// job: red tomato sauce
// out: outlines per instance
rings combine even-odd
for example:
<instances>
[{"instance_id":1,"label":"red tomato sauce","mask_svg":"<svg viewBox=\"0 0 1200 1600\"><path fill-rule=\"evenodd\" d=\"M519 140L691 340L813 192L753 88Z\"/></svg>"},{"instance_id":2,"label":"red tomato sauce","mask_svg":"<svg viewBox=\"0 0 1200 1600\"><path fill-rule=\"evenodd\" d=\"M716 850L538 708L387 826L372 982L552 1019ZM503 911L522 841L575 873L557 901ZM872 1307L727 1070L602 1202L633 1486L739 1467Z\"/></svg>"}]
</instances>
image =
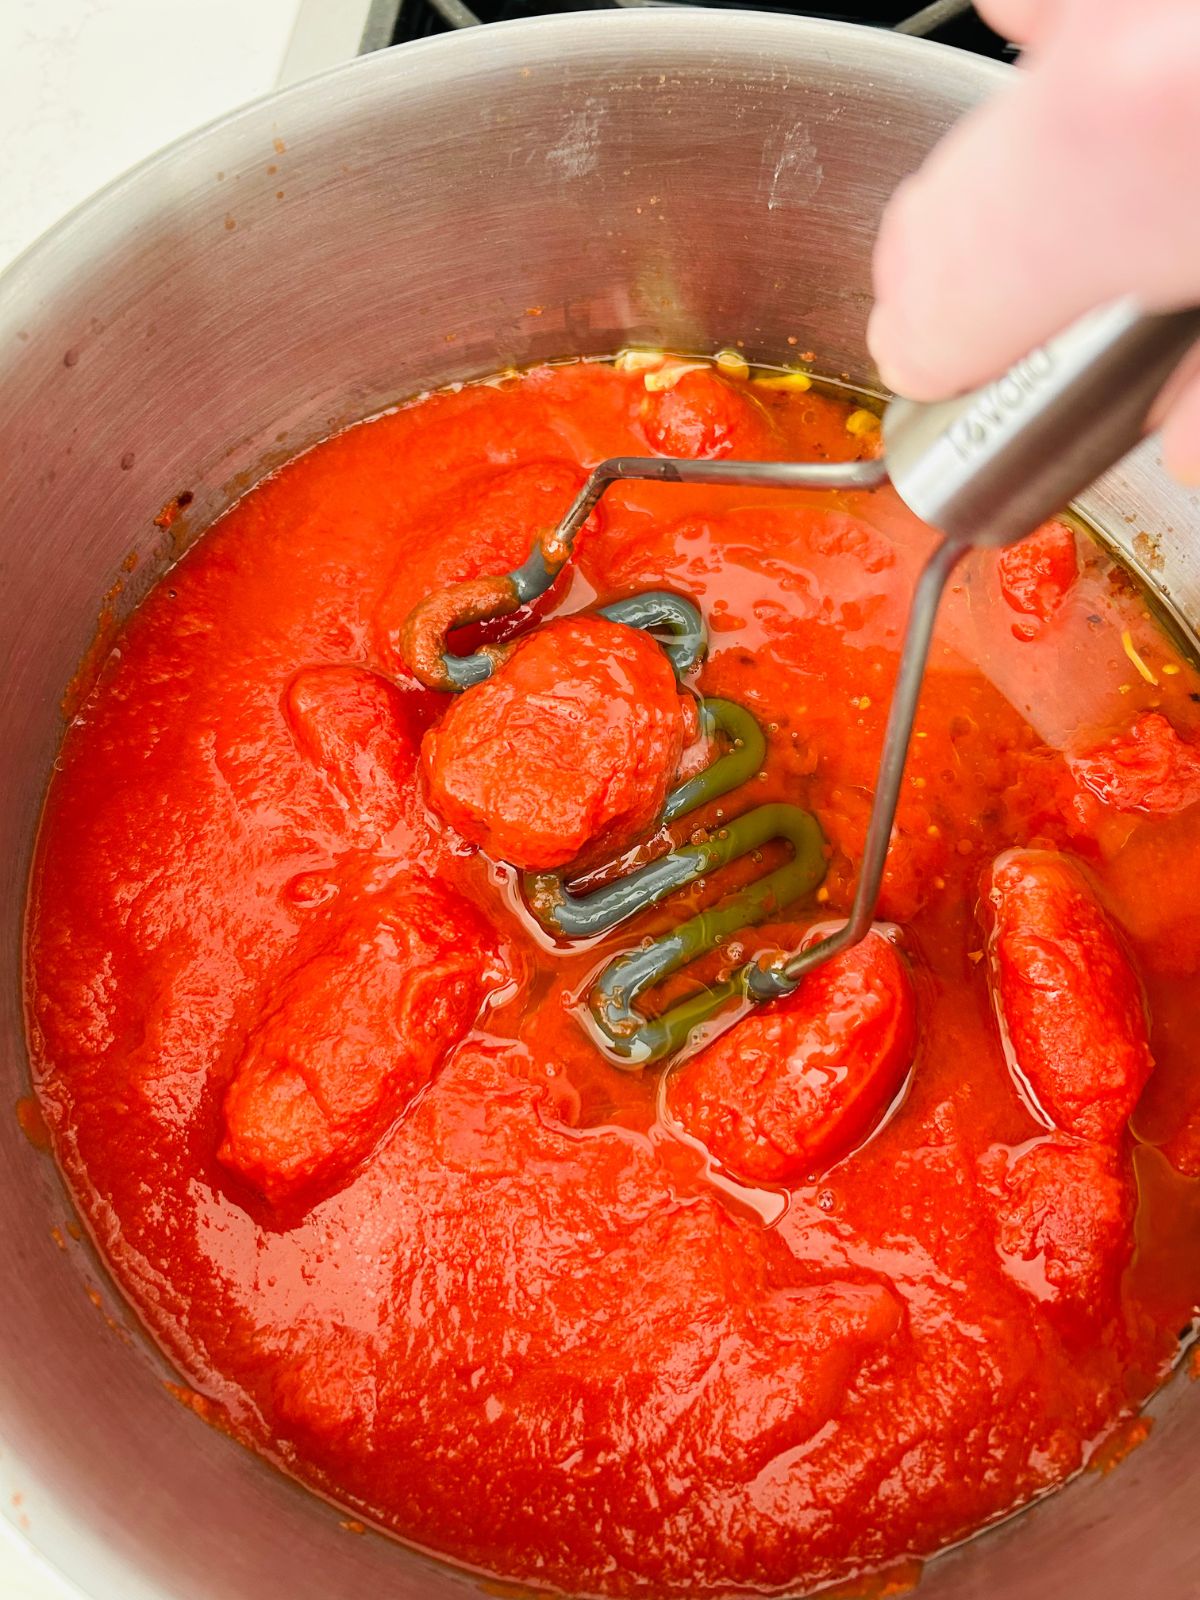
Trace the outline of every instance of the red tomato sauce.
<instances>
[{"instance_id":1,"label":"red tomato sauce","mask_svg":"<svg viewBox=\"0 0 1200 1600\"><path fill-rule=\"evenodd\" d=\"M58 1156L98 1243L149 1329L226 1427L286 1469L403 1538L489 1573L580 1594L677 1596L800 1590L931 1552L1003 1516L1076 1472L1164 1378L1200 1298L1200 1082L1193 1036L1200 982L1200 681L1122 571L1083 532L1058 524L1019 556L978 555L959 572L938 631L879 912L893 927L667 1073L616 1071L578 1024L576 1005L605 956L676 922L722 891L711 881L583 948L552 943L523 908L514 869L492 860L438 814L431 778L481 841L522 784L520 756L482 712L417 685L398 652L409 609L444 585L516 566L603 456L661 451L848 460L866 447L847 398L695 373L652 393L639 372L575 363L440 394L347 430L261 483L211 529L130 620L66 737L47 802L31 889L27 972L34 1080ZM766 799L810 807L830 844L819 894L720 951L704 972L802 937L848 908L913 577L933 538L891 496L622 485L608 494L542 613L563 616L654 586L690 596L708 620L711 650L690 687L750 707L768 734L762 774L674 829L680 839ZM545 861L559 838L616 840L691 737L668 682L587 738L586 797L576 804L562 742L522 723L541 790L526 819ZM597 782L595 764L629 726L648 764L631 797ZM478 744L427 739L450 710ZM618 669L580 648L579 682ZM495 782L475 785L467 748L482 750Z\"/></svg>"}]
</instances>

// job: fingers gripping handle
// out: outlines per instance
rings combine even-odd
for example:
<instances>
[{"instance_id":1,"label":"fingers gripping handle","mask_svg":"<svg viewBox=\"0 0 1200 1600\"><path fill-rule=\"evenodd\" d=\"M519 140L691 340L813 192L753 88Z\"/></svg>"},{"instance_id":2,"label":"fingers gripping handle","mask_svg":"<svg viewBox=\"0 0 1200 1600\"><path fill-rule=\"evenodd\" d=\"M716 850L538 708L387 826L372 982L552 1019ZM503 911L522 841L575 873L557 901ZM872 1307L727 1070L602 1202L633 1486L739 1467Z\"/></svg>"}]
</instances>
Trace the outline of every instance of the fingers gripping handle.
<instances>
[{"instance_id":1,"label":"fingers gripping handle","mask_svg":"<svg viewBox=\"0 0 1200 1600\"><path fill-rule=\"evenodd\" d=\"M1002 378L966 396L929 406L896 398L884 414L883 433L889 477L905 503L925 521L962 544L999 545L1015 541L1058 512L1141 440L1156 398L1191 346L1200 338L1200 306L1161 315L1146 314L1128 298L1092 313L1017 363Z\"/></svg>"}]
</instances>

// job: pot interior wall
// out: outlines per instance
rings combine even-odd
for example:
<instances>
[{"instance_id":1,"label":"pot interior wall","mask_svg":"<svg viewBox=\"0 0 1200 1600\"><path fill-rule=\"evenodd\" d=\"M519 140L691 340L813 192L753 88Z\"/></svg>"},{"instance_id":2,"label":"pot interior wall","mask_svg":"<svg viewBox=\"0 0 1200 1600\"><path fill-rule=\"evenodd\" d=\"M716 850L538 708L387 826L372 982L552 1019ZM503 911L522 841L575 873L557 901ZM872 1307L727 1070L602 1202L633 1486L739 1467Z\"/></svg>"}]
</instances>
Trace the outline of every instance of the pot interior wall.
<instances>
[{"instance_id":1,"label":"pot interior wall","mask_svg":"<svg viewBox=\"0 0 1200 1600\"><path fill-rule=\"evenodd\" d=\"M157 158L57 229L0 282L0 445L9 480L0 518L0 749L0 869L3 873L2 1067L9 1106L27 1086L19 1000L20 911L36 815L61 729L60 700L104 608L126 609L207 522L264 470L348 420L429 387L546 357L607 352L634 341L702 351L740 340L753 360L813 349L828 369L861 378L871 242L883 200L950 122L998 81L995 68L937 47L858 30L758 16L645 11L516 24L375 56L242 112ZM0 1490L44 1553L97 1600L345 1600L371 1592L399 1600L476 1592L476 1583L376 1537L349 1537L337 1515L201 1424L166 1393L167 1370L146 1347L85 1247L55 1243L69 1210L51 1163L1 1118ZM1056 1600L1066 1584L1093 1597L1195 1596L1200 1531L1191 1517L1200 1386L1174 1385L1151 1440L1115 1478L1088 1478L1021 1522L937 1563L926 1579L927 1595ZM1181 535L1200 513L1143 460L1095 498L1099 518L1144 560L1187 613L1200 614L1195 560ZM192 501L167 529L154 515L184 491ZM87 1297L95 1284L114 1329Z\"/></svg>"}]
</instances>

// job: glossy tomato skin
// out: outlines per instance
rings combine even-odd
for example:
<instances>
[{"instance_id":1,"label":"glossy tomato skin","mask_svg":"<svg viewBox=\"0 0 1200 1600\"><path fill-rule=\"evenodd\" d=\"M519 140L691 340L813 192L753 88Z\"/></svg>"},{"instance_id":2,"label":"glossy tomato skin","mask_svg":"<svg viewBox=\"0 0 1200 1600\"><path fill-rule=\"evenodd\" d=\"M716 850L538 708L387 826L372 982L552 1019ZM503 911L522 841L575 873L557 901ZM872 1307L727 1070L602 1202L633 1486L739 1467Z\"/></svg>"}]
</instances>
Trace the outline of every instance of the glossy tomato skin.
<instances>
[{"instance_id":1,"label":"glossy tomato skin","mask_svg":"<svg viewBox=\"0 0 1200 1600\"><path fill-rule=\"evenodd\" d=\"M362 844L379 840L395 826L403 814L419 748L420 729L411 715L417 697L403 694L383 677L360 667L332 665L301 670L292 678L285 696L285 713L299 750L326 779L336 804L342 810L348 832Z\"/></svg>"},{"instance_id":2,"label":"glossy tomato skin","mask_svg":"<svg viewBox=\"0 0 1200 1600\"><path fill-rule=\"evenodd\" d=\"M355 1328L342 1326L278 1352L269 1384L272 1406L285 1436L307 1454L318 1455L325 1452L369 1453L377 1414L377 1395L380 1382L380 1361L369 1336Z\"/></svg>"},{"instance_id":3,"label":"glossy tomato skin","mask_svg":"<svg viewBox=\"0 0 1200 1600\"><path fill-rule=\"evenodd\" d=\"M1062 521L1052 519L1025 539L1004 549L996 559L1001 592L1008 606L1028 620L1013 626L1018 638L1036 638L1042 624L1049 622L1059 611L1078 577L1078 555L1074 530Z\"/></svg>"},{"instance_id":4,"label":"glossy tomato skin","mask_svg":"<svg viewBox=\"0 0 1200 1600\"><path fill-rule=\"evenodd\" d=\"M491 936L471 907L452 891L411 874L392 884L383 896L360 899L334 921L327 941L280 979L238 1063L224 1101L224 1133L219 1160L272 1204L320 1198L346 1180L407 1108L477 1016L494 958Z\"/></svg>"},{"instance_id":5,"label":"glossy tomato skin","mask_svg":"<svg viewBox=\"0 0 1200 1600\"><path fill-rule=\"evenodd\" d=\"M1048 1309L1059 1329L1071 1340L1086 1338L1115 1315L1120 1276L1132 1255L1135 1196L1127 1155L1112 1145L1058 1138L1038 1140L1019 1152L1000 1147L981 1161L981 1175L996 1199L997 1249L1007 1271L1026 1293Z\"/></svg>"},{"instance_id":6,"label":"glossy tomato skin","mask_svg":"<svg viewBox=\"0 0 1200 1600\"><path fill-rule=\"evenodd\" d=\"M887 935L874 929L861 943L811 972L790 996L761 1008L683 1065L670 1081L669 1104L672 1114L731 1173L757 1182L786 1182L822 1170L852 1149L889 1108L911 1063L916 1043L916 1011L912 984L903 958Z\"/></svg>"},{"instance_id":7,"label":"glossy tomato skin","mask_svg":"<svg viewBox=\"0 0 1200 1600\"><path fill-rule=\"evenodd\" d=\"M1200 748L1183 740L1168 719L1159 712L1148 712L1134 721L1130 728L1115 735L1105 743L1072 759L1073 774L1100 800L1122 812L1141 812L1153 815L1173 815L1200 802Z\"/></svg>"},{"instance_id":8,"label":"glossy tomato skin","mask_svg":"<svg viewBox=\"0 0 1200 1600\"><path fill-rule=\"evenodd\" d=\"M985 879L982 911L987 925L993 1004L1012 1061L1042 1110L1059 1129L1093 1140L1114 1140L1126 1124L1153 1068L1142 989L1119 937L1096 898L1081 868L1069 858L1048 851L1010 850L997 858Z\"/></svg>"},{"instance_id":9,"label":"glossy tomato skin","mask_svg":"<svg viewBox=\"0 0 1200 1600\"><path fill-rule=\"evenodd\" d=\"M493 859L541 871L613 858L655 828L680 759L689 723L669 661L654 640L638 631L595 616L552 621L519 642L493 676L451 703L441 723L426 735L422 758L431 801L438 813Z\"/></svg>"},{"instance_id":10,"label":"glossy tomato skin","mask_svg":"<svg viewBox=\"0 0 1200 1600\"><path fill-rule=\"evenodd\" d=\"M761 453L770 432L763 414L744 390L740 392L708 369L687 372L672 388L649 394L642 406L642 423L647 441L656 452L668 456L713 459L737 455L753 457Z\"/></svg>"}]
</instances>

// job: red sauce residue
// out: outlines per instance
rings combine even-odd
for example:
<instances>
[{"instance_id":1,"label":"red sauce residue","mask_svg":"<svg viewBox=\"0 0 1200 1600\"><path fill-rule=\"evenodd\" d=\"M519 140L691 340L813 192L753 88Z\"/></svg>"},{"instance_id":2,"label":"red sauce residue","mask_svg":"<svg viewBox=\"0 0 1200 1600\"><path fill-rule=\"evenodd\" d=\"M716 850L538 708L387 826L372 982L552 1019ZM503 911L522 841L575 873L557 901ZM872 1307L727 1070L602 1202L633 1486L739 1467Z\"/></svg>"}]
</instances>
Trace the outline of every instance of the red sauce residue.
<instances>
[{"instance_id":1,"label":"red sauce residue","mask_svg":"<svg viewBox=\"0 0 1200 1600\"><path fill-rule=\"evenodd\" d=\"M70 722L78 713L97 683L104 663L112 649L121 628L117 604L125 586L124 578L118 577L104 595L93 636L77 669L64 691L59 707L65 721Z\"/></svg>"},{"instance_id":2,"label":"red sauce residue","mask_svg":"<svg viewBox=\"0 0 1200 1600\"><path fill-rule=\"evenodd\" d=\"M1126 1420L1103 1443L1094 1455L1089 1465L1091 1469L1106 1475L1119 1465L1136 1449L1144 1443L1152 1431L1153 1419L1146 1415Z\"/></svg>"},{"instance_id":3,"label":"red sauce residue","mask_svg":"<svg viewBox=\"0 0 1200 1600\"><path fill-rule=\"evenodd\" d=\"M940 622L879 912L895 924L883 983L860 963L743 1024L680 1082L681 1132L656 1072L616 1072L578 1026L573 1006L606 956L680 921L722 892L712 882L585 947L553 947L522 908L514 880L439 817L421 769L450 701L407 676L395 644L410 608L449 583L508 569L565 507L579 474L603 457L671 446L706 454L855 457L849 401L697 373L650 393L639 374L579 363L439 395L345 432L279 471L218 522L129 621L67 736L48 799L31 890L28 977L36 1089L75 1193L152 1332L187 1374L177 1397L361 1517L506 1581L621 1597L789 1591L836 1583L907 1587L921 1557L1041 1495L1095 1456L1091 1441L1138 1435L1137 1408L1170 1369L1200 1297L1200 1185L1191 1156L1200 1105L1194 1038L1200 961L1200 804L1190 803L1200 680L1146 616L1138 593L1085 536L1054 531L1046 573L982 554L965 566ZM690 596L708 620L711 650L691 687L750 707L768 736L762 774L673 831L679 839L765 800L811 807L830 845L820 896L723 947L700 978L843 914L852 894L912 580L932 540L893 497L627 485L616 487L543 615L564 615L653 586ZM630 743L591 737L607 710L577 672L579 724L547 752L535 824L578 793L576 750L588 750L587 786ZM469 719L482 770L510 774L483 806L490 816L522 778L503 737ZM1157 806L1095 781L1096 751L1143 777L1149 725ZM535 692L569 692L550 669Z\"/></svg>"},{"instance_id":4,"label":"red sauce residue","mask_svg":"<svg viewBox=\"0 0 1200 1600\"><path fill-rule=\"evenodd\" d=\"M891 1600L896 1597L912 1593L920 1583L925 1563L914 1560L900 1561L880 1572L846 1585L824 1590L820 1600Z\"/></svg>"},{"instance_id":5,"label":"red sauce residue","mask_svg":"<svg viewBox=\"0 0 1200 1600\"><path fill-rule=\"evenodd\" d=\"M186 1386L166 1381L163 1386L173 1398L211 1427L231 1437L237 1437L237 1433L223 1407L209 1398Z\"/></svg>"},{"instance_id":6,"label":"red sauce residue","mask_svg":"<svg viewBox=\"0 0 1200 1600\"><path fill-rule=\"evenodd\" d=\"M194 496L193 492L185 489L163 505L153 519L154 525L164 530L170 530L178 517L193 502Z\"/></svg>"},{"instance_id":7,"label":"red sauce residue","mask_svg":"<svg viewBox=\"0 0 1200 1600\"><path fill-rule=\"evenodd\" d=\"M477 1580L480 1592L493 1597L493 1600L539 1600L539 1594L544 1594L545 1590L539 1591L526 1586L483 1577Z\"/></svg>"},{"instance_id":8,"label":"red sauce residue","mask_svg":"<svg viewBox=\"0 0 1200 1600\"><path fill-rule=\"evenodd\" d=\"M46 1152L51 1148L50 1132L38 1100L33 1096L22 1096L16 1103L16 1117L22 1132L31 1145L39 1151Z\"/></svg>"}]
</instances>

